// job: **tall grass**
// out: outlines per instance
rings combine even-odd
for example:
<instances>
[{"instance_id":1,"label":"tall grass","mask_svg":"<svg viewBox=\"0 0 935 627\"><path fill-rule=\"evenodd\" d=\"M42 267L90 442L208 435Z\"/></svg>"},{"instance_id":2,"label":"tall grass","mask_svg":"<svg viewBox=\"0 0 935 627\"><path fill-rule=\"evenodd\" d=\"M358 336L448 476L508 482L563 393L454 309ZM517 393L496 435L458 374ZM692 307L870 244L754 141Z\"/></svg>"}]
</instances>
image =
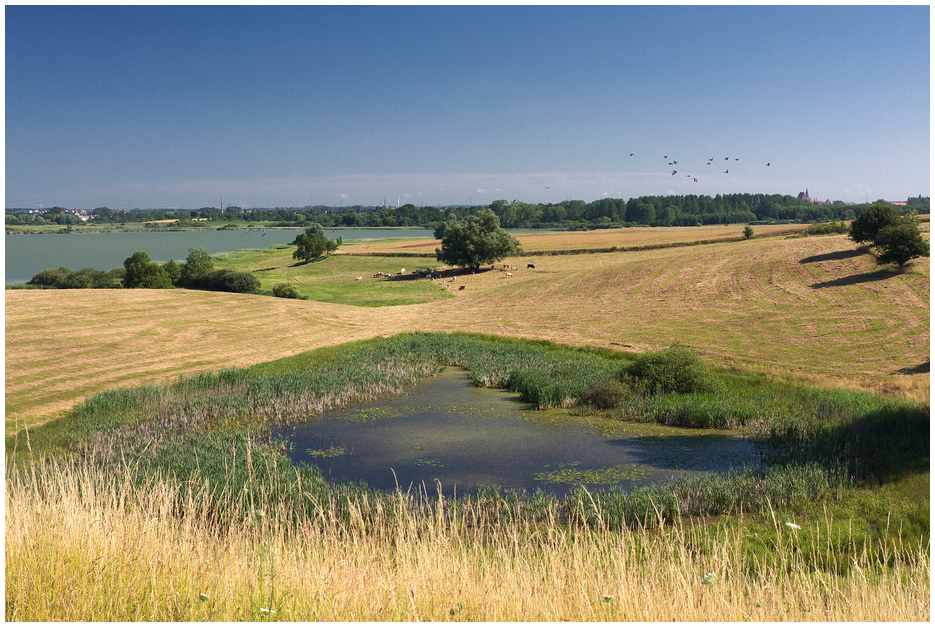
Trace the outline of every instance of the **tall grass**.
<instances>
[{"instance_id":1,"label":"tall grass","mask_svg":"<svg viewBox=\"0 0 935 627\"><path fill-rule=\"evenodd\" d=\"M608 517L591 525L526 515L516 499L495 490L482 497L500 503L500 515L476 501L452 503L440 495L397 493L375 501L363 493L341 503L339 495L322 502L298 525L288 500L272 502L229 525L219 525L212 515L216 502L204 485L169 481L155 474L141 479L130 466L117 475L86 461L61 466L43 462L8 472L5 493L5 619L9 621L223 621L246 620L316 621L453 620L486 621L929 621L930 571L928 545L899 538L871 545L841 545L830 536L830 520L796 528L777 517L757 529L756 539L744 528L720 523L698 527L687 523L613 528ZM834 569L844 554L853 567L841 574ZM748 549L754 540L771 549L765 556ZM174 512L180 501L195 515L179 517Z\"/></svg>"}]
</instances>

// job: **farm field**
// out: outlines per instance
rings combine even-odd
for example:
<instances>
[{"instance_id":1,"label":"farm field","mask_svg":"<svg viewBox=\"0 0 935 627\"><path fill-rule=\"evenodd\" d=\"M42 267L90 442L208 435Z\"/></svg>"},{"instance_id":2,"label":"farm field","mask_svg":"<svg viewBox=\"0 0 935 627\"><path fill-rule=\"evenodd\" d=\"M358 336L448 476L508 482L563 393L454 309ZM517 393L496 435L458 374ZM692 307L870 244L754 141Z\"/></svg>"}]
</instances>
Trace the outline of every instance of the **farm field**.
<instances>
[{"instance_id":1,"label":"farm field","mask_svg":"<svg viewBox=\"0 0 935 627\"><path fill-rule=\"evenodd\" d=\"M597 249L663 246L713 240L730 240L742 237L743 225L710 225L694 227L648 227L605 229L589 231L572 231L515 234L526 254L572 250L592 250ZM411 240L399 240L355 241L339 248L338 254L384 253L433 254L441 240ZM766 236L803 231L809 227L804 224L758 225L754 231L760 236Z\"/></svg>"},{"instance_id":2,"label":"farm field","mask_svg":"<svg viewBox=\"0 0 935 627\"><path fill-rule=\"evenodd\" d=\"M294 266L288 251L271 251L230 265L294 275L297 282L330 286L332 303L181 290L7 290L6 295L6 432L55 417L89 394L112 387L174 378L178 374L253 364L320 347L407 331L467 331L637 352L682 342L715 363L802 381L929 397L929 259L916 259L905 273L878 267L871 255L858 252L845 235L812 237L779 237L638 251L568 255L529 255L504 261L518 268L509 279L501 268L458 277L448 290L441 281L375 279L370 269L413 267L412 259L336 256L318 263ZM566 238L577 246L608 233L535 234ZM679 229L659 229L656 243L675 243L685 236ZM372 304L399 302L399 292L412 304L360 307L353 302Z\"/></svg>"}]
</instances>

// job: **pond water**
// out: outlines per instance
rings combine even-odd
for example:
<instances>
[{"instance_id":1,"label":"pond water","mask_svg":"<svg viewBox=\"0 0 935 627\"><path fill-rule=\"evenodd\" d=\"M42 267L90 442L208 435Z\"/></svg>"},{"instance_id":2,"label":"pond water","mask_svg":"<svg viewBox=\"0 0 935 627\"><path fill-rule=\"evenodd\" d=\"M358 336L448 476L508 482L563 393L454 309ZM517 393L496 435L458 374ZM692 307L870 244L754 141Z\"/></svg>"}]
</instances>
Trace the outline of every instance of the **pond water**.
<instances>
[{"instance_id":1,"label":"pond water","mask_svg":"<svg viewBox=\"0 0 935 627\"><path fill-rule=\"evenodd\" d=\"M274 245L291 243L302 229L279 229L257 230L240 229L233 230L105 233L5 235L5 282L12 283L27 281L43 269L65 267L75 271L86 267L106 271L122 266L125 259L138 251L146 251L153 261L186 260L189 247L205 249L209 254L255 248L264 249ZM346 241L387 238L432 237L433 231L420 229L325 229L326 234L332 239L342 238Z\"/></svg>"},{"instance_id":2,"label":"pond water","mask_svg":"<svg viewBox=\"0 0 935 627\"><path fill-rule=\"evenodd\" d=\"M437 481L446 495L472 493L481 485L544 491L560 497L582 483L590 489L618 485L626 489L683 473L725 472L758 465L759 457L752 442L731 431L676 428L653 424L621 423L595 417L570 416L564 411L537 411L510 392L472 387L467 371L449 368L436 377L425 380L400 397L330 412L305 424L279 429L278 434L293 443L289 455L293 462L316 465L330 481L365 481L370 487L387 491L428 489L430 494L437 493Z\"/></svg>"}]
</instances>

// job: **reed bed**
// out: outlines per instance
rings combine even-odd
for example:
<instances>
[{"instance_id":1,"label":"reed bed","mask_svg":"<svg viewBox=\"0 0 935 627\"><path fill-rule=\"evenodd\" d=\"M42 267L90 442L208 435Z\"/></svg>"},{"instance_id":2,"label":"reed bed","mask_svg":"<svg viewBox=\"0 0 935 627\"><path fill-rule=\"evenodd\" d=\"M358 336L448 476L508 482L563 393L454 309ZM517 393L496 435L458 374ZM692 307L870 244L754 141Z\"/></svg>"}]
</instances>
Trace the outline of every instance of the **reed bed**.
<instances>
[{"instance_id":1,"label":"reed bed","mask_svg":"<svg viewBox=\"0 0 935 627\"><path fill-rule=\"evenodd\" d=\"M42 463L8 474L5 493L6 621L236 621L381 621L385 620L552 621L929 621L930 569L928 546L897 538L885 543L851 547L846 559L853 565L843 575L834 571L840 555L823 522L797 529L777 519L760 534L771 549L770 558L759 558L745 549L750 534L739 527L681 524L611 530L604 524L582 525L543 520L489 518L469 504L454 508L442 497L398 493L376 503L362 496L340 511L331 500L300 524L287 523L288 502L221 528L211 520L212 500L200 486L169 482L154 476L143 485L105 472L88 463L62 467ZM822 550L805 558L797 548L804 533ZM179 517L173 514L180 499L201 515Z\"/></svg>"}]
</instances>

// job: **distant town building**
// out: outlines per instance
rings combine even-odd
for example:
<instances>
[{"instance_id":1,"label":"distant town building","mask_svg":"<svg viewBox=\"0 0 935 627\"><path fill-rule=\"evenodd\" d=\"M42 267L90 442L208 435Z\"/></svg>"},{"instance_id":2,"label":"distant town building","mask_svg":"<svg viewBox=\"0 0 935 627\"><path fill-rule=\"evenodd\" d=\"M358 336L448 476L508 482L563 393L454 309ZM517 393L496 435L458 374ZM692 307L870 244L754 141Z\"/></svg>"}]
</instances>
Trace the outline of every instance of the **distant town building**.
<instances>
[{"instance_id":1,"label":"distant town building","mask_svg":"<svg viewBox=\"0 0 935 627\"><path fill-rule=\"evenodd\" d=\"M800 192L797 196L798 200L803 200L811 203L817 205L831 204L831 201L827 199L824 201L817 200L813 200L810 196L807 189L803 192Z\"/></svg>"}]
</instances>

